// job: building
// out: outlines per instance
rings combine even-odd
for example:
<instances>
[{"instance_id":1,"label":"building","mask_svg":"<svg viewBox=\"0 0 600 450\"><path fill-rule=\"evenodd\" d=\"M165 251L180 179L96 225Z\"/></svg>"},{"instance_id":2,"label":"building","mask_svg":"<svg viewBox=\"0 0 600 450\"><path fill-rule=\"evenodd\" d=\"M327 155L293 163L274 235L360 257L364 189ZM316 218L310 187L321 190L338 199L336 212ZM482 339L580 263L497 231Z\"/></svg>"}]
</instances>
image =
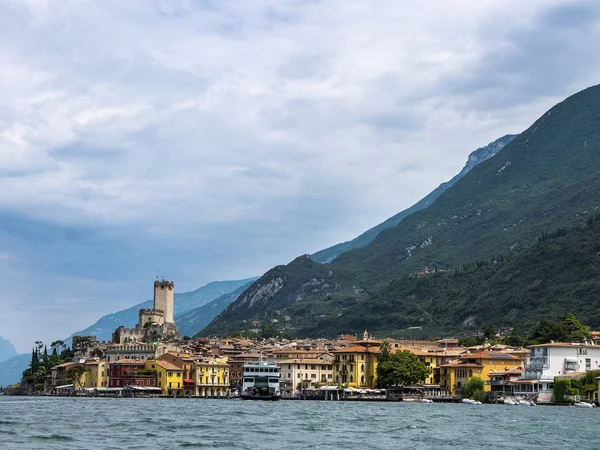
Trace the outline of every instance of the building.
<instances>
[{"instance_id":1,"label":"building","mask_svg":"<svg viewBox=\"0 0 600 450\"><path fill-rule=\"evenodd\" d=\"M83 389L98 388L107 387L108 373L108 366L106 360L95 359L87 360L83 365L86 370L80 379L80 384Z\"/></svg>"},{"instance_id":2,"label":"building","mask_svg":"<svg viewBox=\"0 0 600 450\"><path fill-rule=\"evenodd\" d=\"M162 279L154 281L154 297L153 308L149 309L140 309L138 323L134 328L126 328L122 326L117 329L113 338L113 343L124 344L135 342L155 342L178 338L179 334L175 325L173 316L174 306L174 282Z\"/></svg>"},{"instance_id":3,"label":"building","mask_svg":"<svg viewBox=\"0 0 600 450\"><path fill-rule=\"evenodd\" d=\"M45 392L51 393L56 392L57 387L73 383L67 376L68 369L77 364L73 362L67 362L62 364L52 367L50 377L47 378L44 388Z\"/></svg>"},{"instance_id":4,"label":"building","mask_svg":"<svg viewBox=\"0 0 600 450\"><path fill-rule=\"evenodd\" d=\"M126 359L141 360L141 361L155 359L160 355L156 354L162 351L166 352L166 347L162 345L161 349L157 344L147 344L139 342L138 343L124 344L112 344L108 345L105 352L106 360L108 363L115 362L122 359Z\"/></svg>"},{"instance_id":5,"label":"building","mask_svg":"<svg viewBox=\"0 0 600 450\"><path fill-rule=\"evenodd\" d=\"M183 353L170 351L157 358L160 360L168 362L176 366L182 370L183 385L183 394L189 396L196 395L196 387L195 383L196 369L195 361L193 355L189 353Z\"/></svg>"},{"instance_id":6,"label":"building","mask_svg":"<svg viewBox=\"0 0 600 450\"><path fill-rule=\"evenodd\" d=\"M205 397L223 397L228 396L230 385L230 368L226 358L207 358L195 361L195 391L194 395Z\"/></svg>"},{"instance_id":7,"label":"building","mask_svg":"<svg viewBox=\"0 0 600 450\"><path fill-rule=\"evenodd\" d=\"M332 367L332 373L333 383L339 385L347 387L355 387L376 388L377 376L376 371L380 349L376 346L368 347L357 345L351 347L338 349L333 351L334 359Z\"/></svg>"},{"instance_id":8,"label":"building","mask_svg":"<svg viewBox=\"0 0 600 450\"><path fill-rule=\"evenodd\" d=\"M228 362L230 367L230 383L231 387L236 387L241 388L242 384L243 374L243 368L244 364L250 363L254 363L262 360L265 357L261 354L257 353L243 353L228 358Z\"/></svg>"},{"instance_id":9,"label":"building","mask_svg":"<svg viewBox=\"0 0 600 450\"><path fill-rule=\"evenodd\" d=\"M129 386L136 386L155 387L157 384L157 372L155 368L147 366L148 361L129 359L122 359L114 362L108 363L108 370L109 374L108 387L113 388L123 388Z\"/></svg>"},{"instance_id":10,"label":"building","mask_svg":"<svg viewBox=\"0 0 600 450\"><path fill-rule=\"evenodd\" d=\"M281 370L281 376L280 381L282 389L289 393L296 393L303 389L312 389L319 385L333 382L333 367L332 361L316 358L310 359L291 359L280 361L278 364Z\"/></svg>"},{"instance_id":11,"label":"building","mask_svg":"<svg viewBox=\"0 0 600 450\"><path fill-rule=\"evenodd\" d=\"M559 377L565 377L578 376L592 370L600 370L600 346L584 343L551 343L547 344L535 345L530 347L529 363L525 367L525 371L518 383L519 388L515 390L515 394L536 393L541 401L552 401L554 386L554 378Z\"/></svg>"},{"instance_id":12,"label":"building","mask_svg":"<svg viewBox=\"0 0 600 450\"><path fill-rule=\"evenodd\" d=\"M436 374L435 379L436 383L447 390L451 394L457 394L462 386L472 377L477 376L481 378L484 382L484 391L491 392L491 375L520 367L523 365L524 359L520 356L504 353L482 352L462 355L461 354L460 359L440 366L435 369Z\"/></svg>"},{"instance_id":13,"label":"building","mask_svg":"<svg viewBox=\"0 0 600 450\"><path fill-rule=\"evenodd\" d=\"M183 395L184 390L183 387L183 370L170 362L162 360L147 361L148 365L155 368L157 372L158 387L161 388L162 394L169 395Z\"/></svg>"}]
</instances>

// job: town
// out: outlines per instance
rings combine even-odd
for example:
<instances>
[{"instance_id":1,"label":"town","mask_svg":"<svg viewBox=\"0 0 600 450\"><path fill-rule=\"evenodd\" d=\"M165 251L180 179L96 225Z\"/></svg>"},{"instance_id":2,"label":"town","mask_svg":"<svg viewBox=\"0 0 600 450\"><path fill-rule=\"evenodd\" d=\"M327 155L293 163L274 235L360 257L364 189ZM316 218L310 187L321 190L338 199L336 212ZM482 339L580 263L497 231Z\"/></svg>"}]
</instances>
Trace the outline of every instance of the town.
<instances>
[{"instance_id":1,"label":"town","mask_svg":"<svg viewBox=\"0 0 600 450\"><path fill-rule=\"evenodd\" d=\"M37 386L40 394L53 395L197 397L204 398L229 398L238 396L242 385L244 365L264 361L276 363L280 370L281 399L298 399L438 401L461 401L466 387L474 380L482 383L481 392L487 402L551 404L563 402L582 402L597 403L600 387L600 376L595 376L592 387L576 394L570 387L571 382L600 372L600 332L590 332L591 338L581 342L551 342L524 347L488 342L467 346L457 338L448 338L435 341L374 338L366 331L358 337L343 333L335 339L296 339L235 337L223 338L181 338L173 321L174 283L158 279L154 284L154 308L139 310L139 323L132 329L120 327L114 333L112 342L97 341L95 336L73 336L71 354L61 340L53 344L53 356L62 350L69 360L42 372L44 386ZM384 385L378 376L378 367L384 355L392 355L398 352L407 352L425 367L425 377L410 385L394 386ZM33 355L30 377L39 370L41 360L50 358L40 343ZM20 387L28 380L26 376Z\"/></svg>"}]
</instances>

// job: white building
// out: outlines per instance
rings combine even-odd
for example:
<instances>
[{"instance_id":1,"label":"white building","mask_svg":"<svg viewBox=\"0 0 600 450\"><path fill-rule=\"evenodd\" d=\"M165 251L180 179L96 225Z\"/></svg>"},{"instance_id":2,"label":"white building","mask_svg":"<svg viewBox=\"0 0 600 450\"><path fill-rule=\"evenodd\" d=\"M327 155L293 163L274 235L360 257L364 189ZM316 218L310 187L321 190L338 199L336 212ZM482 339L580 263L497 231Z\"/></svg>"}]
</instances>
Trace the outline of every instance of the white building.
<instances>
[{"instance_id":1,"label":"white building","mask_svg":"<svg viewBox=\"0 0 600 450\"><path fill-rule=\"evenodd\" d=\"M317 383L325 383L332 382L333 375L332 362L327 360L314 358L315 359L290 359L282 361L278 363L281 369L281 376L280 381L282 385L282 391L292 393L296 393L301 389L311 389L315 387Z\"/></svg>"},{"instance_id":2,"label":"white building","mask_svg":"<svg viewBox=\"0 0 600 450\"><path fill-rule=\"evenodd\" d=\"M530 347L530 362L525 367L525 371L521 379L515 382L515 395L537 394L540 401L552 401L555 377L565 377L576 376L592 370L600 370L600 346L586 343L550 343L548 344L534 345Z\"/></svg>"}]
</instances>

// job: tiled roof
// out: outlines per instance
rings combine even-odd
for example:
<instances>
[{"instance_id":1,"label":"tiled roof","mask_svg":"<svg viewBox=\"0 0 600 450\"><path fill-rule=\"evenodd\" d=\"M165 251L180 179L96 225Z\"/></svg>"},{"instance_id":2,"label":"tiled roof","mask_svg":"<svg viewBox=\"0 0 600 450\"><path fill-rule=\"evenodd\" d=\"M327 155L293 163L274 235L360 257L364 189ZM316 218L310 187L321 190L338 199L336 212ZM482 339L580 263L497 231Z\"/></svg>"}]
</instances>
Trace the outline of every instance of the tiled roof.
<instances>
[{"instance_id":1,"label":"tiled roof","mask_svg":"<svg viewBox=\"0 0 600 450\"><path fill-rule=\"evenodd\" d=\"M138 364L145 365L145 360L130 359L126 359L124 358L108 364Z\"/></svg>"},{"instance_id":2,"label":"tiled roof","mask_svg":"<svg viewBox=\"0 0 600 450\"><path fill-rule=\"evenodd\" d=\"M553 343L541 344L533 345L529 346L532 347L565 347L574 348L579 347L596 348L600 348L600 346L594 345L588 345L584 343L574 343L560 342L557 342Z\"/></svg>"},{"instance_id":3,"label":"tiled roof","mask_svg":"<svg viewBox=\"0 0 600 450\"><path fill-rule=\"evenodd\" d=\"M517 357L517 356L505 353L493 353L481 352L479 353L465 354L461 356L464 359L505 359L512 360L517 359L521 360L522 358Z\"/></svg>"},{"instance_id":4,"label":"tiled roof","mask_svg":"<svg viewBox=\"0 0 600 450\"><path fill-rule=\"evenodd\" d=\"M175 365L163 360L158 360L157 359L156 364L164 369L174 371L180 371L183 370Z\"/></svg>"},{"instance_id":5,"label":"tiled roof","mask_svg":"<svg viewBox=\"0 0 600 450\"><path fill-rule=\"evenodd\" d=\"M280 364L301 364L322 365L332 365L332 362L324 360L316 359L289 359L287 360L281 361Z\"/></svg>"},{"instance_id":6,"label":"tiled roof","mask_svg":"<svg viewBox=\"0 0 600 450\"><path fill-rule=\"evenodd\" d=\"M333 351L332 353L367 353L378 354L380 353L380 349L371 347L372 348L368 348L360 346L353 346L351 347L338 349Z\"/></svg>"}]
</instances>

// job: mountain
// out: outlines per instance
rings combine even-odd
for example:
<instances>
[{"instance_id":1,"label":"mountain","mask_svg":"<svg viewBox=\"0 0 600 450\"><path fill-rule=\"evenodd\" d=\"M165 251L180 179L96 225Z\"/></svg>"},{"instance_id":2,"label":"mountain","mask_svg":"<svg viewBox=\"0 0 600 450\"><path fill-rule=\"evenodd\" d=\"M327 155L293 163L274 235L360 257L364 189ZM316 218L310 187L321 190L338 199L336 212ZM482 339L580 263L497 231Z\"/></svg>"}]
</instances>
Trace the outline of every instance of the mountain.
<instances>
[{"instance_id":1,"label":"mountain","mask_svg":"<svg viewBox=\"0 0 600 450\"><path fill-rule=\"evenodd\" d=\"M445 336L472 327L482 329L488 326L529 328L541 319L553 319L573 312L586 324L595 329L600 328L600 220L600 213L584 225L570 230L559 229L539 237L540 242L505 259L497 258L466 265L456 270L432 272L428 274L406 276L395 279L366 302L338 305L338 311L343 311L342 317L330 313L318 298L310 299L309 305L314 313L328 315L317 322L305 317L301 327L302 335L336 335L341 321L345 332L358 333L366 328L370 331L389 335L410 327L424 327L426 337ZM291 315L297 315L298 302L286 311Z\"/></svg>"},{"instance_id":2,"label":"mountain","mask_svg":"<svg viewBox=\"0 0 600 450\"><path fill-rule=\"evenodd\" d=\"M396 226L382 231L366 246L343 253L327 265L320 265L303 256L286 266L276 267L261 277L202 332L208 334L221 334L247 328L250 321L258 320L262 323L276 323L290 332L303 336L307 330L329 330L333 319L337 331L358 327L384 319L388 313L378 303L392 283L425 270L453 270L473 261L486 261L496 258L512 259L518 253L530 249L542 234L560 227L568 228L582 224L600 208L600 84L575 94L552 108L493 157L479 164L444 192L428 207L409 215ZM519 316L499 315L493 318L499 324L519 320ZM547 299L549 311L556 309L562 300L556 295ZM459 311L445 311L453 318L451 326L462 326ZM499 293L491 292L481 307L485 310L487 301ZM424 308L421 312L427 324L428 309ZM475 327L480 323L476 318L467 322ZM404 300L406 308L414 300L410 297ZM347 311L363 313L347 317ZM420 303L414 298L415 308Z\"/></svg>"},{"instance_id":3,"label":"mountain","mask_svg":"<svg viewBox=\"0 0 600 450\"><path fill-rule=\"evenodd\" d=\"M472 169L477 165L493 156L518 136L508 134L474 151L470 154L466 163L460 173L453 177L450 181L442 183L433 191L414 205L393 216L380 224L368 230L353 240L338 244L312 254L311 257L315 262L324 263L329 263L342 253L355 248L359 248L368 244L383 230L394 227L400 223L404 218L415 212L423 209L429 206L444 192L467 174Z\"/></svg>"},{"instance_id":4,"label":"mountain","mask_svg":"<svg viewBox=\"0 0 600 450\"><path fill-rule=\"evenodd\" d=\"M230 293L224 294L212 301L204 305L181 314L181 315L174 317L181 336L193 336L203 329L228 306L236 300L253 282L248 282Z\"/></svg>"},{"instance_id":5,"label":"mountain","mask_svg":"<svg viewBox=\"0 0 600 450\"><path fill-rule=\"evenodd\" d=\"M6 386L17 383L21 380L22 373L28 366L31 361L31 354L19 354L0 363L0 386Z\"/></svg>"},{"instance_id":6,"label":"mountain","mask_svg":"<svg viewBox=\"0 0 600 450\"><path fill-rule=\"evenodd\" d=\"M0 336L0 362L4 361L17 355L17 353L12 343L8 340Z\"/></svg>"},{"instance_id":7,"label":"mountain","mask_svg":"<svg viewBox=\"0 0 600 450\"><path fill-rule=\"evenodd\" d=\"M221 296L229 293L250 282L256 280L256 277L242 280L222 281L212 282L196 290L182 293L175 293L174 306L175 321L177 325L186 312L204 305ZM152 308L153 302L151 299L128 308L102 317L92 325L70 336L67 341L74 335L95 335L98 340L110 340L115 329L122 325L126 327L132 327L138 323L139 315L138 313L140 308Z\"/></svg>"}]
</instances>

